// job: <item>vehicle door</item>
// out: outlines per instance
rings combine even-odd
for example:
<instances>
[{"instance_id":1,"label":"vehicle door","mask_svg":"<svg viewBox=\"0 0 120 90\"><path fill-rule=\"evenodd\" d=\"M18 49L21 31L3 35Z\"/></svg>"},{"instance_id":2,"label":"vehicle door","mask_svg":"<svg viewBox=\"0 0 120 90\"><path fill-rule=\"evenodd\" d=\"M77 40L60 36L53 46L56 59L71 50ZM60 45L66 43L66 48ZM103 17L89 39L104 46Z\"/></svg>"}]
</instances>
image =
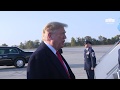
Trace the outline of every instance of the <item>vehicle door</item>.
<instances>
[{"instance_id":1,"label":"vehicle door","mask_svg":"<svg viewBox=\"0 0 120 90\"><path fill-rule=\"evenodd\" d=\"M9 57L13 59L14 59L18 57L20 57L19 52L16 48L10 48L9 51Z\"/></svg>"},{"instance_id":2,"label":"vehicle door","mask_svg":"<svg viewBox=\"0 0 120 90\"><path fill-rule=\"evenodd\" d=\"M11 59L10 57L9 59L9 49L5 48L1 49L0 50L0 65L4 65L8 64L12 62Z\"/></svg>"}]
</instances>

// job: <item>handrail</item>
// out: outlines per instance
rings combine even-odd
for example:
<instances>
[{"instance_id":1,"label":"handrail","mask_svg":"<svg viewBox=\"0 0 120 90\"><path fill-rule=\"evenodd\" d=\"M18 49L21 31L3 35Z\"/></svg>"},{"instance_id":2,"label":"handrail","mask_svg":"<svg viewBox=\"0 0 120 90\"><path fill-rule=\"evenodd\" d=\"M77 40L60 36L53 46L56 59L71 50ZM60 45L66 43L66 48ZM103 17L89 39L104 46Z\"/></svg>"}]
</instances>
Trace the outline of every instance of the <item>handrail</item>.
<instances>
[{"instance_id":1,"label":"handrail","mask_svg":"<svg viewBox=\"0 0 120 90\"><path fill-rule=\"evenodd\" d=\"M117 65L114 66L107 74L108 76L112 74L114 70L116 70L118 67L118 62Z\"/></svg>"},{"instance_id":2,"label":"handrail","mask_svg":"<svg viewBox=\"0 0 120 90\"><path fill-rule=\"evenodd\" d=\"M117 46L120 41L120 40L114 44L102 57L98 60L98 65L100 62L101 60L102 62L102 58L108 54L115 46Z\"/></svg>"}]
</instances>

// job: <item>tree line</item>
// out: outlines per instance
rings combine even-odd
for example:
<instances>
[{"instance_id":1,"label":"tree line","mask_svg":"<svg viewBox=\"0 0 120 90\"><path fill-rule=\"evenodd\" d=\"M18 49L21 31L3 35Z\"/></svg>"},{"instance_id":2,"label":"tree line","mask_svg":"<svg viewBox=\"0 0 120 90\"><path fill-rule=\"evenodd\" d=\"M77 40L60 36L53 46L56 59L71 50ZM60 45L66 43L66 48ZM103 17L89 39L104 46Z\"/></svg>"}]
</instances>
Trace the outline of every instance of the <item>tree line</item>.
<instances>
[{"instance_id":1,"label":"tree line","mask_svg":"<svg viewBox=\"0 0 120 90\"><path fill-rule=\"evenodd\" d=\"M107 38L100 35L99 37L98 35L98 39L92 38L91 36L87 36L80 38L82 37L78 37L76 38L72 37L70 42L65 42L64 46L67 47L82 46L84 45L85 40L87 40L91 41L93 45L110 45L114 44L120 39L120 35L117 35L111 38ZM27 41L23 42L25 43L21 42L20 41L20 45L12 45L14 48L14 46L18 47L22 49L29 49L38 48L39 44L40 46L40 41L38 40L33 41L29 40ZM5 43L0 46L9 46Z\"/></svg>"}]
</instances>

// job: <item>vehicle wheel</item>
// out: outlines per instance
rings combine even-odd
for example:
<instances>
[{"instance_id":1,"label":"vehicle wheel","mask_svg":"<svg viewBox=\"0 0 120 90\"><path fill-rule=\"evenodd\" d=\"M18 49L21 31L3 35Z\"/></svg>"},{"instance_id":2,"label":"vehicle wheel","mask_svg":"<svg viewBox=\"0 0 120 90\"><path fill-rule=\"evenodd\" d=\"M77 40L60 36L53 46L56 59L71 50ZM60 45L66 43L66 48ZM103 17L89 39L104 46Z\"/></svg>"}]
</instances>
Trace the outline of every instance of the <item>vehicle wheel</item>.
<instances>
[{"instance_id":1,"label":"vehicle wheel","mask_svg":"<svg viewBox=\"0 0 120 90\"><path fill-rule=\"evenodd\" d=\"M25 60L22 58L17 58L14 63L14 66L17 68L23 68L25 65Z\"/></svg>"}]
</instances>

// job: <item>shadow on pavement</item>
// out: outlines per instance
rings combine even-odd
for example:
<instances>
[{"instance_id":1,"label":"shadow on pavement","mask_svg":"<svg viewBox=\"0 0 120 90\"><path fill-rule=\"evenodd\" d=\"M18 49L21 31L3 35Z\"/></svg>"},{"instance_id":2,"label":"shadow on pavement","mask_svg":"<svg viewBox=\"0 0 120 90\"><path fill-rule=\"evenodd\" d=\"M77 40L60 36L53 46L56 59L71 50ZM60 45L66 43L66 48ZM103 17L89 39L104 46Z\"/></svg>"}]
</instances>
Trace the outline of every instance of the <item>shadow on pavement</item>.
<instances>
[{"instance_id":1,"label":"shadow on pavement","mask_svg":"<svg viewBox=\"0 0 120 90\"><path fill-rule=\"evenodd\" d=\"M83 68L84 66L84 64L69 64L71 68Z\"/></svg>"},{"instance_id":2,"label":"shadow on pavement","mask_svg":"<svg viewBox=\"0 0 120 90\"><path fill-rule=\"evenodd\" d=\"M21 70L25 70L27 66L26 66L23 68L17 68L13 66L3 66L5 67L0 67L0 72L7 72L6 71L6 70L9 71L7 70L11 71L15 70L13 71L18 70L20 71ZM4 71L4 70L5 70L5 71Z\"/></svg>"}]
</instances>

